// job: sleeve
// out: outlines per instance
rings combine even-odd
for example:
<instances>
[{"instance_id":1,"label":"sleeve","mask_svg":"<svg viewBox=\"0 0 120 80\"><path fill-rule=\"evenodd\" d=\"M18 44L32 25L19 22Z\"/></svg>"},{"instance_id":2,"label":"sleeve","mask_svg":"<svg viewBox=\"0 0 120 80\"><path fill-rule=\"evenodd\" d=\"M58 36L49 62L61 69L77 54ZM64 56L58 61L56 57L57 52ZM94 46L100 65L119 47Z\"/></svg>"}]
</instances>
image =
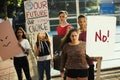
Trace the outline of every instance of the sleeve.
<instances>
[{"instance_id":1,"label":"sleeve","mask_svg":"<svg viewBox=\"0 0 120 80\"><path fill-rule=\"evenodd\" d=\"M58 25L56 29L58 36L60 33L59 26Z\"/></svg>"},{"instance_id":2,"label":"sleeve","mask_svg":"<svg viewBox=\"0 0 120 80\"><path fill-rule=\"evenodd\" d=\"M66 49L65 50L66 47L64 45L62 52L60 62L60 72L64 72L65 65L67 57L67 55L65 51Z\"/></svg>"},{"instance_id":3,"label":"sleeve","mask_svg":"<svg viewBox=\"0 0 120 80\"><path fill-rule=\"evenodd\" d=\"M84 54L86 54L86 43L87 42L83 41L83 46Z\"/></svg>"},{"instance_id":4,"label":"sleeve","mask_svg":"<svg viewBox=\"0 0 120 80\"><path fill-rule=\"evenodd\" d=\"M31 49L31 47L29 42L26 38L25 47L25 49Z\"/></svg>"},{"instance_id":5,"label":"sleeve","mask_svg":"<svg viewBox=\"0 0 120 80\"><path fill-rule=\"evenodd\" d=\"M82 47L81 45L81 51L83 56L86 56L86 42L82 41L82 45L81 43Z\"/></svg>"},{"instance_id":6,"label":"sleeve","mask_svg":"<svg viewBox=\"0 0 120 80\"><path fill-rule=\"evenodd\" d=\"M68 26L69 29L74 27L70 24Z\"/></svg>"},{"instance_id":7,"label":"sleeve","mask_svg":"<svg viewBox=\"0 0 120 80\"><path fill-rule=\"evenodd\" d=\"M86 52L86 42L84 40L83 43L84 46L83 46L85 53L84 53L87 61L89 61L91 58L90 57Z\"/></svg>"}]
</instances>

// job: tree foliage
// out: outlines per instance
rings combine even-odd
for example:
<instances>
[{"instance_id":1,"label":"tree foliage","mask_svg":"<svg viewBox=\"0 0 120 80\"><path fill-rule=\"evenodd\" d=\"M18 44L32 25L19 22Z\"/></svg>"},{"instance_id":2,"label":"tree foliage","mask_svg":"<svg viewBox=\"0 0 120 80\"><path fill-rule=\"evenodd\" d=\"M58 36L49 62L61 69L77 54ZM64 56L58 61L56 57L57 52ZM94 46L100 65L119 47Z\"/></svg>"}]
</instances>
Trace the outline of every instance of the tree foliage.
<instances>
[{"instance_id":1,"label":"tree foliage","mask_svg":"<svg viewBox=\"0 0 120 80\"><path fill-rule=\"evenodd\" d=\"M15 13L17 12L18 8L24 9L22 8L23 6L23 1L25 0L0 0L0 8L1 6L0 12L0 16L1 18L8 17L12 18L15 17Z\"/></svg>"}]
</instances>

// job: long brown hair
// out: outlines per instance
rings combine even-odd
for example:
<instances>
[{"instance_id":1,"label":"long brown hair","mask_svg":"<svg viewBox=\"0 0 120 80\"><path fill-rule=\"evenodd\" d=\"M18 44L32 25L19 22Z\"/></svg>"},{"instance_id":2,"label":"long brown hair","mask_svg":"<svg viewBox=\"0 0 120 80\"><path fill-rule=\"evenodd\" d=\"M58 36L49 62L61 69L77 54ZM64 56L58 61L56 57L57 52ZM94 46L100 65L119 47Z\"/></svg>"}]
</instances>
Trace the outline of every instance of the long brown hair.
<instances>
[{"instance_id":1,"label":"long brown hair","mask_svg":"<svg viewBox=\"0 0 120 80\"><path fill-rule=\"evenodd\" d=\"M61 42L60 48L64 48L62 47L67 43L71 42L71 40L70 36L72 33L73 32L78 32L76 33L80 34L80 30L76 28L71 28L68 33L64 36Z\"/></svg>"},{"instance_id":2,"label":"long brown hair","mask_svg":"<svg viewBox=\"0 0 120 80\"><path fill-rule=\"evenodd\" d=\"M17 31L20 30L21 30L23 34L22 37L22 38L26 39L27 38L26 33L22 27L19 27L15 32L16 37L18 40Z\"/></svg>"}]
</instances>

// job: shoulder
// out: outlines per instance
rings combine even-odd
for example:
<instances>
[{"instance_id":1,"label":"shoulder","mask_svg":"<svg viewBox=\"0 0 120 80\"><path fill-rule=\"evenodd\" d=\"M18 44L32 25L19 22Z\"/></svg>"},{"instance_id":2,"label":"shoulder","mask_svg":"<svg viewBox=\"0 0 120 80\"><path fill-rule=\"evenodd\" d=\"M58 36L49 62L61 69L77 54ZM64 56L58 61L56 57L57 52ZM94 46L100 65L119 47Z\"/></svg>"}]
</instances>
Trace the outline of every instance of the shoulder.
<instances>
[{"instance_id":1,"label":"shoulder","mask_svg":"<svg viewBox=\"0 0 120 80\"><path fill-rule=\"evenodd\" d=\"M29 44L29 41L27 39L23 39L22 42L22 43L27 44Z\"/></svg>"},{"instance_id":2,"label":"shoulder","mask_svg":"<svg viewBox=\"0 0 120 80\"><path fill-rule=\"evenodd\" d=\"M58 24L57 29L62 27L59 25Z\"/></svg>"},{"instance_id":3,"label":"shoulder","mask_svg":"<svg viewBox=\"0 0 120 80\"><path fill-rule=\"evenodd\" d=\"M80 41L80 46L84 48L86 47L86 42L84 41Z\"/></svg>"},{"instance_id":4,"label":"shoulder","mask_svg":"<svg viewBox=\"0 0 120 80\"><path fill-rule=\"evenodd\" d=\"M65 45L64 43L63 49L67 50L65 49L68 48L69 44L67 42Z\"/></svg>"},{"instance_id":5,"label":"shoulder","mask_svg":"<svg viewBox=\"0 0 120 80\"><path fill-rule=\"evenodd\" d=\"M28 39L23 39L23 42L28 42Z\"/></svg>"},{"instance_id":6,"label":"shoulder","mask_svg":"<svg viewBox=\"0 0 120 80\"><path fill-rule=\"evenodd\" d=\"M86 42L84 41L80 41L80 44L84 44L85 46Z\"/></svg>"},{"instance_id":7,"label":"shoulder","mask_svg":"<svg viewBox=\"0 0 120 80\"><path fill-rule=\"evenodd\" d=\"M72 27L72 25L70 24L68 24L64 27Z\"/></svg>"},{"instance_id":8,"label":"shoulder","mask_svg":"<svg viewBox=\"0 0 120 80\"><path fill-rule=\"evenodd\" d=\"M70 29L74 27L70 24L69 24L65 26L67 29Z\"/></svg>"}]
</instances>

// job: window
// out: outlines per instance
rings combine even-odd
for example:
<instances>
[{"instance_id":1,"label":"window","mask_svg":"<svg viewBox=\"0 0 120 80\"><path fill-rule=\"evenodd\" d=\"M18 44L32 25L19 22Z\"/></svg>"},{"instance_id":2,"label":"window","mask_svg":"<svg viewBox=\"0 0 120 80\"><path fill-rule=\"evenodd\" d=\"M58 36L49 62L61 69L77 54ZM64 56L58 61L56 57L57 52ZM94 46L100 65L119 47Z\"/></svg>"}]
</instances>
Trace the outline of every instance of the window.
<instances>
[{"instance_id":1,"label":"window","mask_svg":"<svg viewBox=\"0 0 120 80\"><path fill-rule=\"evenodd\" d=\"M64 10L68 11L70 17L71 16L75 16L76 14L76 5L75 0L49 0L48 3L49 10L49 14L50 18L57 17L58 17L58 13L60 10Z\"/></svg>"},{"instance_id":2,"label":"window","mask_svg":"<svg viewBox=\"0 0 120 80\"><path fill-rule=\"evenodd\" d=\"M99 4L98 0L79 0L80 13L84 13L83 14L87 13L88 14L93 13L93 14L97 13L98 15L99 11L98 12L99 9L98 2Z\"/></svg>"},{"instance_id":3,"label":"window","mask_svg":"<svg viewBox=\"0 0 120 80\"><path fill-rule=\"evenodd\" d=\"M57 25L59 24L58 17L58 13L60 10L64 10L68 11L68 22L74 26L75 27L77 27L77 16L78 16L76 12L77 12L76 9L76 0L48 0L48 4L49 10L48 8L49 12L50 22L51 31L54 30L56 30ZM118 16L120 15L120 0L77 0L79 1L79 5L78 9L79 7L78 11L79 9L79 14L92 15L102 15L100 12L100 4L103 3L112 3L114 5L115 9L114 14L112 14L112 15L117 17L117 25L118 25L120 24L120 20ZM105 15L110 15L108 14L102 14ZM117 13L117 16L116 15Z\"/></svg>"},{"instance_id":4,"label":"window","mask_svg":"<svg viewBox=\"0 0 120 80\"><path fill-rule=\"evenodd\" d=\"M76 4L75 0L48 0L48 6L49 10L48 8L49 12L50 22L51 27L50 25L51 29L52 32L52 30L56 30L57 25L59 24L58 17L58 12L61 10L66 10L68 13L68 22L72 24L72 25L76 27L76 24L73 23L76 23L76 18L70 18L72 17L76 17Z\"/></svg>"}]
</instances>

